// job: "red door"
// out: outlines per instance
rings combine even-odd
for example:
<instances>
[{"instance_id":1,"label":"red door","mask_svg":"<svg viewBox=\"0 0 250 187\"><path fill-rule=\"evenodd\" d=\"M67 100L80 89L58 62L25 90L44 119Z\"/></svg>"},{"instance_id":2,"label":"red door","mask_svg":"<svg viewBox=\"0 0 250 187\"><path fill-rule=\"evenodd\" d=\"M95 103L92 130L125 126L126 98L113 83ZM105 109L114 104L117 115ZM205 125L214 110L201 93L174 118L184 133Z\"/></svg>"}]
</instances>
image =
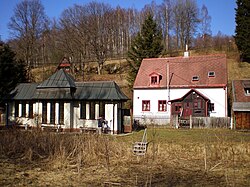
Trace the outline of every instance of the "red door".
<instances>
[{"instance_id":1,"label":"red door","mask_svg":"<svg viewBox=\"0 0 250 187\"><path fill-rule=\"evenodd\" d=\"M184 103L183 117L190 117L188 116L192 115L192 103L191 102L188 102Z\"/></svg>"}]
</instances>

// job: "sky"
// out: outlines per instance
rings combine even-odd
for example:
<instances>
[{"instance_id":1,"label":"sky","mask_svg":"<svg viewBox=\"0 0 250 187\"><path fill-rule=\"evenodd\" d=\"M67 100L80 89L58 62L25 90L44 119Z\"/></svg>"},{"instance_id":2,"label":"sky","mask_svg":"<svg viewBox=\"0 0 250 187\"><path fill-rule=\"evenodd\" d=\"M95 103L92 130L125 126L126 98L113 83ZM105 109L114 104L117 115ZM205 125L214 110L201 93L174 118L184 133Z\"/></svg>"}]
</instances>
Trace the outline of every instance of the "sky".
<instances>
[{"instance_id":1,"label":"sky","mask_svg":"<svg viewBox=\"0 0 250 187\"><path fill-rule=\"evenodd\" d=\"M235 34L235 16L236 0L197 0L197 4L200 10L203 4L208 8L208 12L212 19L211 22L211 27L212 35L216 35L219 31L223 34L231 36ZM71 7L75 4L86 4L93 1L93 0L41 0L41 2L45 8L45 12L48 17L52 19L53 18L58 19L63 11L64 10ZM6 41L11 37L9 33L8 26L9 21L11 16L13 15L13 11L17 3L19 3L23 0L0 0L0 32L1 40ZM141 10L146 4L150 4L153 0L95 0L97 2L101 2L110 4L113 7L119 6L123 8L135 8ZM161 4L164 0L154 0L157 5Z\"/></svg>"}]
</instances>

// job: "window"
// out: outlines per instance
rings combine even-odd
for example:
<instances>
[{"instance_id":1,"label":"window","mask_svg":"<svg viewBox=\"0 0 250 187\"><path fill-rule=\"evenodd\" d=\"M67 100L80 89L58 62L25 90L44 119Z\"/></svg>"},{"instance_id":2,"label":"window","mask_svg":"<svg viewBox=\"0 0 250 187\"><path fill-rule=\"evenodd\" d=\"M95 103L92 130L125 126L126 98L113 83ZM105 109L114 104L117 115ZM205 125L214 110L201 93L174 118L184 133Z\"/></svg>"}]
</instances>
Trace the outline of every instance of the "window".
<instances>
[{"instance_id":1,"label":"window","mask_svg":"<svg viewBox=\"0 0 250 187\"><path fill-rule=\"evenodd\" d=\"M45 124L47 123L47 103L44 101L42 104L42 123Z\"/></svg>"},{"instance_id":2,"label":"window","mask_svg":"<svg viewBox=\"0 0 250 187\"><path fill-rule=\"evenodd\" d=\"M33 118L33 102L29 102L29 118Z\"/></svg>"},{"instance_id":3,"label":"window","mask_svg":"<svg viewBox=\"0 0 250 187\"><path fill-rule=\"evenodd\" d=\"M51 102L50 109L50 124L55 124L55 103L53 102Z\"/></svg>"},{"instance_id":4,"label":"window","mask_svg":"<svg viewBox=\"0 0 250 187\"><path fill-rule=\"evenodd\" d=\"M193 76L192 79L192 81L198 81L199 80L199 76Z\"/></svg>"},{"instance_id":5,"label":"window","mask_svg":"<svg viewBox=\"0 0 250 187\"><path fill-rule=\"evenodd\" d=\"M82 119L86 119L86 102L84 101L81 102L80 115L81 120Z\"/></svg>"},{"instance_id":6,"label":"window","mask_svg":"<svg viewBox=\"0 0 250 187\"><path fill-rule=\"evenodd\" d=\"M19 117L19 102L15 102L15 117Z\"/></svg>"},{"instance_id":7,"label":"window","mask_svg":"<svg viewBox=\"0 0 250 187\"><path fill-rule=\"evenodd\" d=\"M64 124L64 102L60 101L62 102L59 102L59 124Z\"/></svg>"},{"instance_id":8,"label":"window","mask_svg":"<svg viewBox=\"0 0 250 187\"><path fill-rule=\"evenodd\" d=\"M104 118L105 114L105 102L101 101L99 104L99 116L103 116Z\"/></svg>"},{"instance_id":9,"label":"window","mask_svg":"<svg viewBox=\"0 0 250 187\"><path fill-rule=\"evenodd\" d=\"M248 95L250 95L250 88L245 88L244 91L245 89L245 94Z\"/></svg>"},{"instance_id":10,"label":"window","mask_svg":"<svg viewBox=\"0 0 250 187\"><path fill-rule=\"evenodd\" d=\"M151 79L151 85L153 85L158 84L157 80L157 76L152 76Z\"/></svg>"},{"instance_id":11,"label":"window","mask_svg":"<svg viewBox=\"0 0 250 187\"><path fill-rule=\"evenodd\" d=\"M201 109L202 107L202 100L200 99L195 99L194 102L194 108L197 109Z\"/></svg>"},{"instance_id":12,"label":"window","mask_svg":"<svg viewBox=\"0 0 250 187\"><path fill-rule=\"evenodd\" d=\"M208 77L215 77L215 72L213 71L209 71L208 73Z\"/></svg>"},{"instance_id":13,"label":"window","mask_svg":"<svg viewBox=\"0 0 250 187\"><path fill-rule=\"evenodd\" d=\"M22 111L21 115L22 117L26 117L26 102L23 101L22 104Z\"/></svg>"},{"instance_id":14,"label":"window","mask_svg":"<svg viewBox=\"0 0 250 187\"><path fill-rule=\"evenodd\" d=\"M150 111L150 101L148 100L143 100L142 103L142 111Z\"/></svg>"},{"instance_id":15,"label":"window","mask_svg":"<svg viewBox=\"0 0 250 187\"><path fill-rule=\"evenodd\" d=\"M91 120L95 119L95 102L90 102L90 119L93 119Z\"/></svg>"},{"instance_id":16,"label":"window","mask_svg":"<svg viewBox=\"0 0 250 187\"><path fill-rule=\"evenodd\" d=\"M210 103L209 109L210 111L214 111L214 103Z\"/></svg>"},{"instance_id":17,"label":"window","mask_svg":"<svg viewBox=\"0 0 250 187\"><path fill-rule=\"evenodd\" d=\"M181 108L181 104L176 104L175 107L175 111L178 112L179 112Z\"/></svg>"},{"instance_id":18,"label":"window","mask_svg":"<svg viewBox=\"0 0 250 187\"><path fill-rule=\"evenodd\" d=\"M159 100L158 103L158 111L167 111L167 109L166 100Z\"/></svg>"},{"instance_id":19,"label":"window","mask_svg":"<svg viewBox=\"0 0 250 187\"><path fill-rule=\"evenodd\" d=\"M172 108L172 112L176 114L177 112L177 115L180 111L181 113L182 104L180 103L177 103L173 104L171 108Z\"/></svg>"},{"instance_id":20,"label":"window","mask_svg":"<svg viewBox=\"0 0 250 187\"><path fill-rule=\"evenodd\" d=\"M244 80L243 79L242 84L244 88L245 94L246 96L250 96L250 80Z\"/></svg>"}]
</instances>

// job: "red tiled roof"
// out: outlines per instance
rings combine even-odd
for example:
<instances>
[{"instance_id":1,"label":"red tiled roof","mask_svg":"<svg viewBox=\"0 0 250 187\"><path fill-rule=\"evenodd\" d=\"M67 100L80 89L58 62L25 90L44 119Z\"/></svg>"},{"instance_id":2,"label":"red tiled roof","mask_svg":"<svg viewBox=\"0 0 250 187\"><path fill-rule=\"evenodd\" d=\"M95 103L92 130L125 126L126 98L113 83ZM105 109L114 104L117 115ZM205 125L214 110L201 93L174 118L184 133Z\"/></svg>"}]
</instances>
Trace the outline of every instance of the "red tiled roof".
<instances>
[{"instance_id":1,"label":"red tiled roof","mask_svg":"<svg viewBox=\"0 0 250 187\"><path fill-rule=\"evenodd\" d=\"M244 86L248 84L245 83L250 83L250 79L248 80L233 80L232 84L233 94L234 102L250 102L250 96L245 94Z\"/></svg>"},{"instance_id":2,"label":"red tiled roof","mask_svg":"<svg viewBox=\"0 0 250 187\"><path fill-rule=\"evenodd\" d=\"M162 75L162 79L157 87L163 88L167 86L167 82L171 81L170 82L170 87L181 87L179 88L188 87L194 88L201 87L223 87L227 85L227 72L226 55L222 54L215 55L196 56L186 57L179 57L161 58L157 58L143 59L134 84L134 88L150 88L150 74L154 72ZM208 77L208 72L211 71L215 72L215 77ZM192 81L193 76L198 76L200 80L196 81Z\"/></svg>"}]
</instances>

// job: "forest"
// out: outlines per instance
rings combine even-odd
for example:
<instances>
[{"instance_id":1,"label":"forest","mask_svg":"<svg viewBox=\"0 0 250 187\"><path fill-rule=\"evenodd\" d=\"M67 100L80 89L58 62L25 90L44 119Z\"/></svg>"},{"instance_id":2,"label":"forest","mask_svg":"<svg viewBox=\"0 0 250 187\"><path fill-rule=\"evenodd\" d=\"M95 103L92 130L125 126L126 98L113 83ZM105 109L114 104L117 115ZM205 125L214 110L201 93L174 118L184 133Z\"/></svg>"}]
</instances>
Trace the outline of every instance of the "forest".
<instances>
[{"instance_id":1,"label":"forest","mask_svg":"<svg viewBox=\"0 0 250 187\"><path fill-rule=\"evenodd\" d=\"M8 43L14 50L18 59L23 59L29 71L33 68L38 67L47 66L53 64L58 64L63 57L68 57L76 70L87 70L90 62L95 63L98 69L97 73L101 75L101 71L107 60L116 59L126 59L128 51L136 34L141 32L141 28L144 21L148 14L152 15L162 34L162 42L164 49L161 56L175 56L184 51L186 44L192 50L207 54L212 51L220 51L235 50L234 37L225 35L221 32L215 33L211 33L211 17L205 4L200 9L195 0L181 0L179 1L165 0L160 4L153 3L147 5L140 11L134 8L111 7L111 5L106 3L100 3L93 1L87 4L77 4L64 10L58 19L49 19L45 12L43 4L38 0L32 1L21 1L15 8L8 26L12 34L12 38Z\"/></svg>"}]
</instances>

